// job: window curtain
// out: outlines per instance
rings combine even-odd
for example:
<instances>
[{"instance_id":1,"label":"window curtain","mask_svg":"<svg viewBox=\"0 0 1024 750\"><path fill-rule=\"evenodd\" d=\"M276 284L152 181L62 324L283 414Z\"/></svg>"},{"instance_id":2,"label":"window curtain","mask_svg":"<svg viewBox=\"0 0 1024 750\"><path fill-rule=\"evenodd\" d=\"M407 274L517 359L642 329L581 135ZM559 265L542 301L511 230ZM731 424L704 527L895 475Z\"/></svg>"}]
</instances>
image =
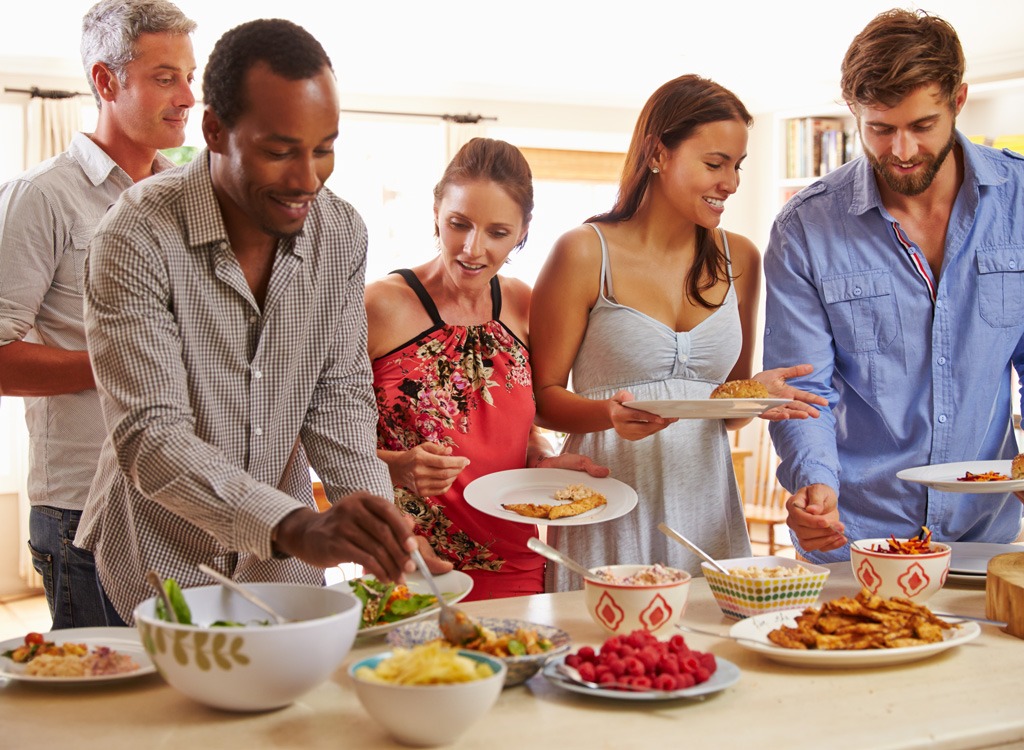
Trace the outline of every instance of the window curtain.
<instances>
[{"instance_id":1,"label":"window curtain","mask_svg":"<svg viewBox=\"0 0 1024 750\"><path fill-rule=\"evenodd\" d=\"M452 159L461 147L474 137L487 137L487 127L478 123L462 123L447 121L445 125L446 133L446 164Z\"/></svg>"},{"instance_id":2,"label":"window curtain","mask_svg":"<svg viewBox=\"0 0 1024 750\"><path fill-rule=\"evenodd\" d=\"M27 102L24 163L26 169L67 150L73 136L81 127L82 101L76 96L59 99L34 96ZM28 547L30 506L27 491L28 435L24 420L24 409L22 399L5 398L4 406L8 418L4 420L5 432L13 437L15 458L9 465L11 485L17 487L19 530L19 575L30 589L42 589L42 581L34 569ZM9 418L12 412L19 415L19 419Z\"/></svg>"}]
</instances>

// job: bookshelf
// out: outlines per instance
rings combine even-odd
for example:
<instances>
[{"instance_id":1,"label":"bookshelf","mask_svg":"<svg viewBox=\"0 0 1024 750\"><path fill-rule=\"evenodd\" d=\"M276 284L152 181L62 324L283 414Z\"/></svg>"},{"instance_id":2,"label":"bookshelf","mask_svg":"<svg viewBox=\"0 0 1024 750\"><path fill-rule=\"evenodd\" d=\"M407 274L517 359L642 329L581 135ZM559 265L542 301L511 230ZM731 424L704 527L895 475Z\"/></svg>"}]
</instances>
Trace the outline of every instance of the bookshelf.
<instances>
[{"instance_id":1,"label":"bookshelf","mask_svg":"<svg viewBox=\"0 0 1024 750\"><path fill-rule=\"evenodd\" d=\"M862 151L853 118L847 109L825 107L805 112L780 113L775 116L775 142L777 146L777 161L775 168L776 203L779 208L801 189L859 155Z\"/></svg>"}]
</instances>

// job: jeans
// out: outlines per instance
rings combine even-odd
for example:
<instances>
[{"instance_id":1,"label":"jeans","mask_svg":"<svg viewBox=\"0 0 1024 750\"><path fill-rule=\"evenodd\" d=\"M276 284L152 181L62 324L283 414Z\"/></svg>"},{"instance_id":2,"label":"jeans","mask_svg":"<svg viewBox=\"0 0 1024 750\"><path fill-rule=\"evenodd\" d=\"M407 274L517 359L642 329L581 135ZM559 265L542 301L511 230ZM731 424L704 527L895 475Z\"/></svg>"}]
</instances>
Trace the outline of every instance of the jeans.
<instances>
[{"instance_id":1,"label":"jeans","mask_svg":"<svg viewBox=\"0 0 1024 750\"><path fill-rule=\"evenodd\" d=\"M43 579L46 598L53 621L52 629L113 626L124 624L109 603L100 585L92 552L74 546L73 542L82 511L66 510L45 506L32 506L29 525L30 537L29 545L34 567Z\"/></svg>"}]
</instances>

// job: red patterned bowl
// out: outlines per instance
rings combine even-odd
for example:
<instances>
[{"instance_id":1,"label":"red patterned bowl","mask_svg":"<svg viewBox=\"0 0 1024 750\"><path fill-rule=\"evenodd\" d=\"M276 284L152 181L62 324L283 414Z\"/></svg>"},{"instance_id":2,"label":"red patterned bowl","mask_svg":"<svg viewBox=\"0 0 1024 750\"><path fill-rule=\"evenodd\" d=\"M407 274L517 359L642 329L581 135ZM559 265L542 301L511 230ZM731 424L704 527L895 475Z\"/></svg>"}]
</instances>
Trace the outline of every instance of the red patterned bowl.
<instances>
[{"instance_id":1,"label":"red patterned bowl","mask_svg":"<svg viewBox=\"0 0 1024 750\"><path fill-rule=\"evenodd\" d=\"M587 609L592 618L610 635L627 634L635 630L644 630L654 634L671 629L680 619L686 607L691 577L686 571L665 568L679 580L664 583L642 584L596 581L584 578L585 598ZM620 581L652 567L648 565L611 565L593 568L592 572L605 572L615 579Z\"/></svg>"},{"instance_id":2,"label":"red patterned bowl","mask_svg":"<svg viewBox=\"0 0 1024 750\"><path fill-rule=\"evenodd\" d=\"M951 546L937 542L931 542L931 552L920 554L900 554L872 551L876 547L888 549L888 539L864 539L851 543L851 563L855 577L870 592L884 598L900 597L922 604L943 587L947 577L951 558Z\"/></svg>"}]
</instances>

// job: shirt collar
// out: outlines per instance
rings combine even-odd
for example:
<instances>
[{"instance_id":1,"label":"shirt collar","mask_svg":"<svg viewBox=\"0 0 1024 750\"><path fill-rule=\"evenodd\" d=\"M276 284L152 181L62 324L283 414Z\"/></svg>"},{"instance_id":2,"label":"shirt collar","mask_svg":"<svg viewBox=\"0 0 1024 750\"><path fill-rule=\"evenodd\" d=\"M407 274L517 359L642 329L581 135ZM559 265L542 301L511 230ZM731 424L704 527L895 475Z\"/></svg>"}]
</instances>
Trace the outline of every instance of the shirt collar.
<instances>
[{"instance_id":1,"label":"shirt collar","mask_svg":"<svg viewBox=\"0 0 1024 750\"><path fill-rule=\"evenodd\" d=\"M188 210L185 214L184 220L188 244L196 248L218 244L222 242L229 244L229 239L212 182L210 166L210 152L204 148L185 168L184 176ZM296 238L278 241L278 252L291 252L301 257L305 255L304 248L304 229Z\"/></svg>"},{"instance_id":2,"label":"shirt collar","mask_svg":"<svg viewBox=\"0 0 1024 750\"><path fill-rule=\"evenodd\" d=\"M860 216L875 207L885 216L889 215L883 206L874 171L866 156L862 156L854 166L853 189L853 199L850 212ZM954 131L954 136L961 147L964 158L964 185L993 185L1002 183L1005 179L997 173L988 160L983 158L979 148L958 131Z\"/></svg>"},{"instance_id":3,"label":"shirt collar","mask_svg":"<svg viewBox=\"0 0 1024 750\"><path fill-rule=\"evenodd\" d=\"M85 133L75 132L68 150L79 163L92 184L98 186L108 179L115 170L126 178L130 180L126 172L98 145ZM174 163L157 151L153 164L153 174L175 167Z\"/></svg>"}]
</instances>

